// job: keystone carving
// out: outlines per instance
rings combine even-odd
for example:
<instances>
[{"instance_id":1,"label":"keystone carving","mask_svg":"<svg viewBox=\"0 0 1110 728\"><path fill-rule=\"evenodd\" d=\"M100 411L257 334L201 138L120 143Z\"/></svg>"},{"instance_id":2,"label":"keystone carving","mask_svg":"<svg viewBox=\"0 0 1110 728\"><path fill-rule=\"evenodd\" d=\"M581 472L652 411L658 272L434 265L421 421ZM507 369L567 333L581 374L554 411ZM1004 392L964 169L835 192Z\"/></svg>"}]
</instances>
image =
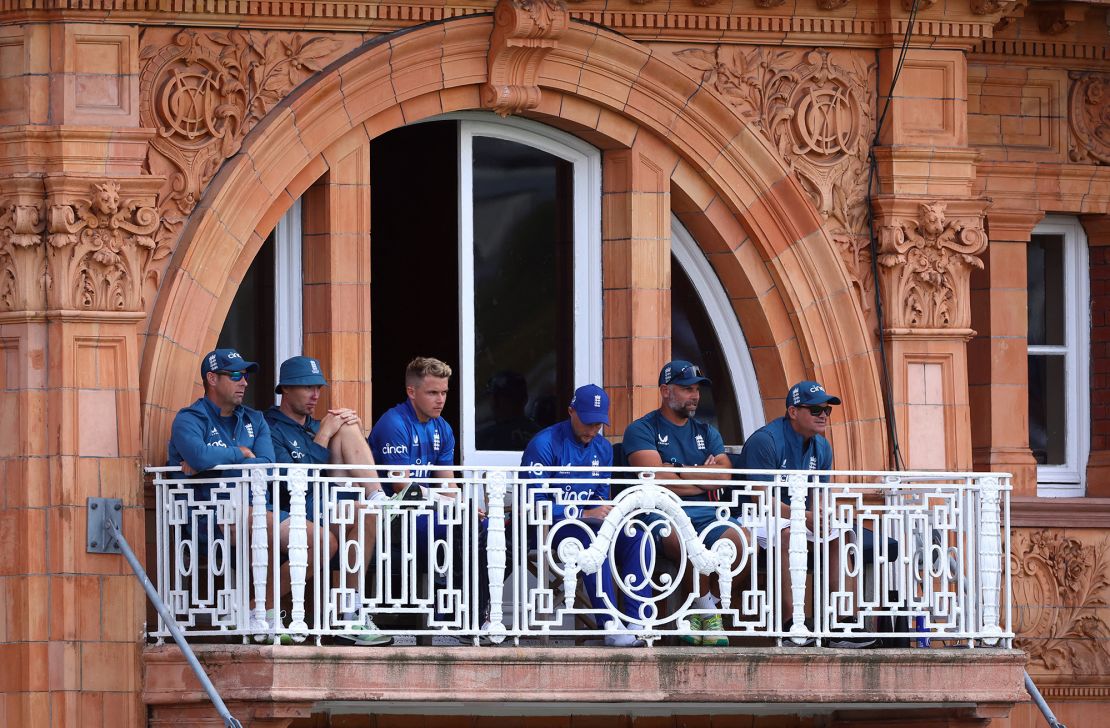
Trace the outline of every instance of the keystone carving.
<instances>
[{"instance_id":1,"label":"keystone carving","mask_svg":"<svg viewBox=\"0 0 1110 728\"><path fill-rule=\"evenodd\" d=\"M1015 533L1011 559L1017 620L1015 646L1028 652L1030 662L1051 671L1084 675L1106 675L1110 672L1110 627L1105 620L1110 598L1110 540L1104 539L1094 544L1088 544L1057 531L1041 530L1032 532L1020 531Z\"/></svg>"},{"instance_id":2,"label":"keystone carving","mask_svg":"<svg viewBox=\"0 0 1110 728\"><path fill-rule=\"evenodd\" d=\"M866 198L869 142L874 132L875 66L849 54L834 57L828 49L805 51L719 46L714 49L695 48L677 52L678 58L702 73L702 80L732 105L740 116L772 143L788 168L794 172L819 212L838 247L862 309L870 312L873 293Z\"/></svg>"},{"instance_id":3,"label":"keystone carving","mask_svg":"<svg viewBox=\"0 0 1110 728\"><path fill-rule=\"evenodd\" d=\"M1069 104L1069 124L1071 133L1070 156L1073 162L1092 162L1100 164L1110 164L1110 74L1079 71L1073 71L1068 74L1072 80Z\"/></svg>"},{"instance_id":4,"label":"keystone carving","mask_svg":"<svg viewBox=\"0 0 1110 728\"><path fill-rule=\"evenodd\" d=\"M488 80L482 91L482 105L503 117L535 107L539 104L541 93L536 81L538 70L544 58L555 46L568 27L569 15L565 0L498 0L494 13L494 26L487 58Z\"/></svg>"},{"instance_id":5,"label":"keystone carving","mask_svg":"<svg viewBox=\"0 0 1110 728\"><path fill-rule=\"evenodd\" d=\"M154 235L162 222L159 213L154 207L155 189L162 179L145 177L126 180L136 197L121 198L121 184L114 180L47 180L48 197L56 202L49 207L46 286L49 306L55 310L139 311L143 309L143 283L151 263L169 255L169 246L155 242Z\"/></svg>"},{"instance_id":6,"label":"keystone carving","mask_svg":"<svg viewBox=\"0 0 1110 728\"><path fill-rule=\"evenodd\" d=\"M157 208L161 220L152 238L160 245L172 242L222 163L238 151L246 134L290 91L337 56L341 43L329 37L233 30L228 33L181 30L167 43L146 35L140 56L143 66L140 77L140 119L143 126L158 129L151 143L145 166L149 174L164 176L168 182L159 193Z\"/></svg>"},{"instance_id":7,"label":"keystone carving","mask_svg":"<svg viewBox=\"0 0 1110 728\"><path fill-rule=\"evenodd\" d=\"M828 11L838 9L848 4L849 0L817 0L817 6L819 9Z\"/></svg>"},{"instance_id":8,"label":"keystone carving","mask_svg":"<svg viewBox=\"0 0 1110 728\"><path fill-rule=\"evenodd\" d=\"M0 197L0 311L42 310L44 303L45 251L43 234L45 229L41 184L38 180L17 180L31 184L36 190L5 190L6 194Z\"/></svg>"},{"instance_id":9,"label":"keystone carving","mask_svg":"<svg viewBox=\"0 0 1110 728\"><path fill-rule=\"evenodd\" d=\"M987 237L982 228L981 214L967 215L968 221L946 218L947 202L937 202L919 204L916 218L896 219L895 225L881 228L879 264L884 276L884 289L891 328L970 328L969 281L971 268L983 268L983 262L976 256L987 248Z\"/></svg>"},{"instance_id":10,"label":"keystone carving","mask_svg":"<svg viewBox=\"0 0 1110 728\"><path fill-rule=\"evenodd\" d=\"M972 0L971 5L972 12L977 15L989 15L997 13L1005 13L1024 4L1024 0Z\"/></svg>"}]
</instances>

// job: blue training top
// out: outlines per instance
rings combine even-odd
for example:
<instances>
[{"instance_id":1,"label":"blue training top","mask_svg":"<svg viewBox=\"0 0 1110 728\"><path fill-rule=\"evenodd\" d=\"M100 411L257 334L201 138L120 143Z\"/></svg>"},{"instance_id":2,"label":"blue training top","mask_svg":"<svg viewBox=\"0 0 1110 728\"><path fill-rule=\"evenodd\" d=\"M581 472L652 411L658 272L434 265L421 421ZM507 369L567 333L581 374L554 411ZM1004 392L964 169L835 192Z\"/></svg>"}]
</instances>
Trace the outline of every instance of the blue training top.
<instances>
[{"instance_id":1,"label":"blue training top","mask_svg":"<svg viewBox=\"0 0 1110 728\"><path fill-rule=\"evenodd\" d=\"M535 477L559 477L589 482L549 483L553 487L562 487L565 501L609 499L610 488L608 480L613 460L613 447L600 433L587 444L582 443L575 435L570 420L565 420L542 430L531 439L523 453L520 465L530 467ZM581 466L595 468L589 472L573 472L556 470L560 466ZM554 503L553 516L555 520L563 519L566 504Z\"/></svg>"},{"instance_id":2,"label":"blue training top","mask_svg":"<svg viewBox=\"0 0 1110 728\"><path fill-rule=\"evenodd\" d=\"M419 466L410 468L414 479L429 477L432 471L439 467L451 467L454 463L455 439L451 425L441 417L433 418L424 423L420 422L410 401L406 400L384 413L374 426L368 438L368 442L377 463L382 465Z\"/></svg>"},{"instance_id":3,"label":"blue training top","mask_svg":"<svg viewBox=\"0 0 1110 728\"><path fill-rule=\"evenodd\" d=\"M828 470L832 468L833 457L831 445L823 435L814 435L806 445L802 436L793 429L786 416L774 420L755 431L745 442L740 455L738 469L748 468L774 470ZM759 481L773 481L773 475L749 475L747 479ZM786 503L791 502L788 490L783 496ZM822 482L828 482L828 476L822 476Z\"/></svg>"},{"instance_id":4,"label":"blue training top","mask_svg":"<svg viewBox=\"0 0 1110 728\"><path fill-rule=\"evenodd\" d=\"M275 462L305 465L314 464L327 464L330 459L330 453L327 447L315 443L314 439L319 431L320 421L307 415L303 425L290 418L276 404L264 412L265 419L269 426L275 455Z\"/></svg>"},{"instance_id":5,"label":"blue training top","mask_svg":"<svg viewBox=\"0 0 1110 728\"><path fill-rule=\"evenodd\" d=\"M679 466L701 466L710 455L716 456L724 453L723 439L717 429L707 423L691 418L682 426L677 426L666 419L657 409L632 422L626 429L623 438L624 451L628 455L639 451L657 450L664 464ZM681 497L685 500L704 500L709 496L704 493Z\"/></svg>"},{"instance_id":6,"label":"blue training top","mask_svg":"<svg viewBox=\"0 0 1110 728\"><path fill-rule=\"evenodd\" d=\"M226 418L220 416L219 411L207 397L202 397L188 407L181 409L174 418L168 448L167 466L180 466L183 461L200 474L218 465L235 464L272 464L275 459L269 428L261 412L241 405L237 405L232 415ZM198 497L207 499L211 486L198 486ZM240 471L221 472L219 477L240 478ZM256 457L246 458L239 447L246 446Z\"/></svg>"}]
</instances>

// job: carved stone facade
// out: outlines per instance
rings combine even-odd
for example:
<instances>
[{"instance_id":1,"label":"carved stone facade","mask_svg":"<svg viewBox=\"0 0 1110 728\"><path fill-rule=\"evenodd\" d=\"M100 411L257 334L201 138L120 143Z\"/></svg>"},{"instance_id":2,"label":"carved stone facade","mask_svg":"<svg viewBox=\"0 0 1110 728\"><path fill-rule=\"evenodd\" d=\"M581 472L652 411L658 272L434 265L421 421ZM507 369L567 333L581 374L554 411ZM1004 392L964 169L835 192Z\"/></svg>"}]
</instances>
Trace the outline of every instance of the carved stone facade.
<instances>
[{"instance_id":1,"label":"carved stone facade","mask_svg":"<svg viewBox=\"0 0 1110 728\"><path fill-rule=\"evenodd\" d=\"M1031 672L1046 671L1079 676L1106 676L1110 671L1110 540L1094 531L1063 532L1056 530L1042 529L1032 531L1020 530L1013 537L1012 560L1015 600L1018 605L1015 631L1019 636L1015 644L1029 654ZM1076 536L1091 533L1095 538Z\"/></svg>"},{"instance_id":2,"label":"carved stone facade","mask_svg":"<svg viewBox=\"0 0 1110 728\"><path fill-rule=\"evenodd\" d=\"M1074 71L1069 74L1072 81L1068 115L1071 134L1069 149L1071 160L1075 162L1093 162L1099 164L1110 164L1110 74Z\"/></svg>"},{"instance_id":3,"label":"carved stone facade","mask_svg":"<svg viewBox=\"0 0 1110 728\"><path fill-rule=\"evenodd\" d=\"M880 254L878 262L884 276L883 289L888 327L894 329L966 329L970 327L969 281L971 270L983 268L983 263L977 256L987 248L987 237L982 227L981 210L963 209L950 219L948 208L958 209L955 204L936 201L929 203L919 203L915 214L895 213L892 224L883 226L880 232Z\"/></svg>"},{"instance_id":4,"label":"carved stone facade","mask_svg":"<svg viewBox=\"0 0 1110 728\"><path fill-rule=\"evenodd\" d=\"M44 245L45 217L41 180L37 178L16 178L0 182L0 311L42 310L45 300L45 249Z\"/></svg>"},{"instance_id":5,"label":"carved stone facade","mask_svg":"<svg viewBox=\"0 0 1110 728\"><path fill-rule=\"evenodd\" d=\"M539 66L566 29L569 19L566 2L562 0L499 0L494 13L495 23L487 59L488 81L483 87L482 104L502 117L536 107L540 101L540 90L536 82Z\"/></svg>"},{"instance_id":6,"label":"carved stone facade","mask_svg":"<svg viewBox=\"0 0 1110 728\"><path fill-rule=\"evenodd\" d=\"M770 140L789 169L793 171L810 196L837 245L863 310L871 309L872 278L867 213L868 150L874 131L876 66L855 55L822 48L809 51L719 46L711 49L695 48L679 51L676 56L702 74L702 80L733 105L739 115Z\"/></svg>"}]
</instances>

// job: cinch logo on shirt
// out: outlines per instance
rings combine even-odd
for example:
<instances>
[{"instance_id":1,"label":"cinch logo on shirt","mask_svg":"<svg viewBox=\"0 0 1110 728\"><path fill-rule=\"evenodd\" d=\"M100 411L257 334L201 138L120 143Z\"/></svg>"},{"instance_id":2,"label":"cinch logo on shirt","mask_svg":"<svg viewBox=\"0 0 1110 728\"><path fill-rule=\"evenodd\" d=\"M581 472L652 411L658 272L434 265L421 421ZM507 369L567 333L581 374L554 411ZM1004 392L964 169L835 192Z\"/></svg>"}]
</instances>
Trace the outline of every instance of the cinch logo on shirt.
<instances>
[{"instance_id":1,"label":"cinch logo on shirt","mask_svg":"<svg viewBox=\"0 0 1110 728\"><path fill-rule=\"evenodd\" d=\"M699 434L695 436L695 442L698 450L705 450L705 441L702 435Z\"/></svg>"},{"instance_id":2,"label":"cinch logo on shirt","mask_svg":"<svg viewBox=\"0 0 1110 728\"><path fill-rule=\"evenodd\" d=\"M382 447L381 451L383 455L396 454L402 454L407 455L409 451L407 446L403 444L397 444L387 443Z\"/></svg>"},{"instance_id":3,"label":"cinch logo on shirt","mask_svg":"<svg viewBox=\"0 0 1110 728\"><path fill-rule=\"evenodd\" d=\"M657 440L659 445L665 446L669 444L669 435L665 436L657 433Z\"/></svg>"},{"instance_id":4,"label":"cinch logo on shirt","mask_svg":"<svg viewBox=\"0 0 1110 728\"><path fill-rule=\"evenodd\" d=\"M217 441L208 442L207 445L217 447L228 447L222 440L215 440Z\"/></svg>"},{"instance_id":5,"label":"cinch logo on shirt","mask_svg":"<svg viewBox=\"0 0 1110 728\"><path fill-rule=\"evenodd\" d=\"M295 460L299 460L304 458L304 453L297 450L290 450L290 456Z\"/></svg>"}]
</instances>

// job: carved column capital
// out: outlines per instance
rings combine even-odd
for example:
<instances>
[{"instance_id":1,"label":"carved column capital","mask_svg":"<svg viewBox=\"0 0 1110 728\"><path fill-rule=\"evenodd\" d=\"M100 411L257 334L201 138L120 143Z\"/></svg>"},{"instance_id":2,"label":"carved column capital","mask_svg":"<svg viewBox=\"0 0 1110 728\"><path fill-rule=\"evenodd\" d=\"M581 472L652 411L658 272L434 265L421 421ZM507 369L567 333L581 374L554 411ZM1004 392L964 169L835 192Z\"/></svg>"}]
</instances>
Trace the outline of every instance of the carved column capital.
<instances>
[{"instance_id":1,"label":"carved column capital","mask_svg":"<svg viewBox=\"0 0 1110 728\"><path fill-rule=\"evenodd\" d=\"M1070 71L1069 76L1072 83L1069 96L1068 119L1071 136L1069 147L1071 159L1075 162L1090 162L1098 164L1110 164L1110 74L1085 71Z\"/></svg>"},{"instance_id":2,"label":"carved column capital","mask_svg":"<svg viewBox=\"0 0 1110 728\"><path fill-rule=\"evenodd\" d=\"M494 11L494 26L487 58L488 80L482 91L482 104L503 117L536 107L540 100L540 90L536 82L539 66L569 26L569 14L565 0L499 0Z\"/></svg>"},{"instance_id":3,"label":"carved column capital","mask_svg":"<svg viewBox=\"0 0 1110 728\"><path fill-rule=\"evenodd\" d=\"M47 212L47 257L46 282L48 307L55 310L141 311L143 307L143 285L149 265L170 253L168 245L157 245L153 237L161 222L161 216L156 207L157 190L165 179L151 176L120 179L56 176L48 176L46 180Z\"/></svg>"},{"instance_id":4,"label":"carved column capital","mask_svg":"<svg viewBox=\"0 0 1110 728\"><path fill-rule=\"evenodd\" d=\"M11 177L0 180L0 311L28 311L43 310L45 302L45 252L44 241L45 219L42 181L40 177Z\"/></svg>"},{"instance_id":5,"label":"carved column capital","mask_svg":"<svg viewBox=\"0 0 1110 728\"><path fill-rule=\"evenodd\" d=\"M987 247L987 236L983 228L983 201L905 200L876 200L877 216L880 223L879 269L882 277L888 329L967 330L970 326L969 278L972 268L984 268L979 256Z\"/></svg>"}]
</instances>

